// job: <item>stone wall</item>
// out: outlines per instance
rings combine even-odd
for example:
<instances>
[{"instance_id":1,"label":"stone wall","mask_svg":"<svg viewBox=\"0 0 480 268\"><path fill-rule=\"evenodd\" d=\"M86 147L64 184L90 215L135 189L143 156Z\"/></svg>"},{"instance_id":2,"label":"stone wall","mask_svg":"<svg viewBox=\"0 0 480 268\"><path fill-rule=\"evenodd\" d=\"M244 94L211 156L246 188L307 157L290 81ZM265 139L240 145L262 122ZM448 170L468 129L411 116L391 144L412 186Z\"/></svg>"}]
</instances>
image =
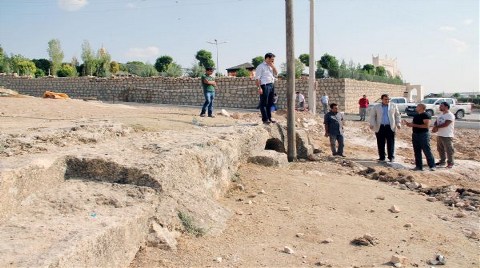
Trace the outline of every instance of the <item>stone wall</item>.
<instances>
[{"instance_id":1,"label":"stone wall","mask_svg":"<svg viewBox=\"0 0 480 268\"><path fill-rule=\"evenodd\" d=\"M199 78L166 78L162 77L140 78L97 78L93 77L61 78L54 78L50 77L38 78L16 77L8 75L0 75L0 86L17 91L22 94L41 97L46 90L65 93L72 98L93 98L107 102L129 102L154 103L201 106L204 100ZM317 103L317 112L322 110L320 99L325 91L329 97L331 102L337 103L341 111L348 113L358 113L358 99L365 93L372 102L379 98L381 94L388 93L392 96L404 96L405 86L394 85L347 79L318 79L316 91ZM259 101L255 83L251 78L245 78L222 77L217 79L217 88L215 102L216 108L236 108L255 109ZM279 97L277 107L282 110L287 106L286 93L286 80L280 78L275 84L276 91ZM308 79L297 79L295 89L305 95L308 104Z\"/></svg>"}]
</instances>

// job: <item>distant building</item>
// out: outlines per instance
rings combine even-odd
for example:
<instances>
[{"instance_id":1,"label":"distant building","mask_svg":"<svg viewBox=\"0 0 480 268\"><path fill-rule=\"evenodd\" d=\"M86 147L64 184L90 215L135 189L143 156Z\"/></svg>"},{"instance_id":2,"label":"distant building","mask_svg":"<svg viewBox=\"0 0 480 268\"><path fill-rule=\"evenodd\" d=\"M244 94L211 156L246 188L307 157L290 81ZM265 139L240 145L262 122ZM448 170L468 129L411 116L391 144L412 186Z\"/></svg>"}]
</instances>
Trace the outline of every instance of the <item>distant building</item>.
<instances>
[{"instance_id":1,"label":"distant building","mask_svg":"<svg viewBox=\"0 0 480 268\"><path fill-rule=\"evenodd\" d=\"M400 76L398 77L402 78L402 75L397 66L397 59L389 59L386 55L384 59L382 59L377 55L376 57L372 55L372 63L375 67L379 66L383 66L390 76L393 77Z\"/></svg>"},{"instance_id":2,"label":"distant building","mask_svg":"<svg viewBox=\"0 0 480 268\"><path fill-rule=\"evenodd\" d=\"M227 76L234 77L236 77L236 73L238 70L243 68L250 72L250 76L251 78L255 76L255 68L252 64L247 62L248 63L245 63L232 67L226 69L227 71Z\"/></svg>"}]
</instances>

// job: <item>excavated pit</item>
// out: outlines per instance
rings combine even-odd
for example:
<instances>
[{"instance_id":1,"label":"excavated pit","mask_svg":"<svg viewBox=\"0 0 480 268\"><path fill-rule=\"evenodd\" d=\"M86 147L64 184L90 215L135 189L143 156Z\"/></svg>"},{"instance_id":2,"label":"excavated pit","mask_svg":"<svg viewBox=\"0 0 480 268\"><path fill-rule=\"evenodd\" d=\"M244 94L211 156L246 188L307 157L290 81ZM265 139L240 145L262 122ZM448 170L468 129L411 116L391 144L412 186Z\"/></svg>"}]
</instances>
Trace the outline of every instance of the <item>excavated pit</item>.
<instances>
[{"instance_id":1,"label":"excavated pit","mask_svg":"<svg viewBox=\"0 0 480 268\"><path fill-rule=\"evenodd\" d=\"M159 182L154 179L151 175L145 173L138 168L121 166L117 163L107 161L103 159L88 159L84 158L68 157L66 160L66 166L65 179L76 179L90 181L105 182L121 184L129 184L139 186L143 186L155 189L158 192L162 191L162 187Z\"/></svg>"}]
</instances>

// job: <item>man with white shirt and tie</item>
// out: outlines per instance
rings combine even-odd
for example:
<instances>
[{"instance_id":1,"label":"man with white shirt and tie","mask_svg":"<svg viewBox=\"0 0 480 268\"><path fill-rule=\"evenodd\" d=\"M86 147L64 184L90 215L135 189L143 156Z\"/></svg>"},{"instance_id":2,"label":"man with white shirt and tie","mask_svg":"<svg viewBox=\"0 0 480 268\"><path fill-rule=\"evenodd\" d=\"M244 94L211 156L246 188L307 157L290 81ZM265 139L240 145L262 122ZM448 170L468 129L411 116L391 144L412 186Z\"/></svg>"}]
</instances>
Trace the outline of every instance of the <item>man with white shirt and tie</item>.
<instances>
[{"instance_id":1,"label":"man with white shirt and tie","mask_svg":"<svg viewBox=\"0 0 480 268\"><path fill-rule=\"evenodd\" d=\"M276 121L271 118L271 108L274 102L274 80L278 73L276 68L274 65L275 54L271 53L265 54L265 58L264 62L257 66L255 73L256 83L257 88L260 96L260 101L259 108L262 115L262 120L264 124L276 123Z\"/></svg>"}]
</instances>

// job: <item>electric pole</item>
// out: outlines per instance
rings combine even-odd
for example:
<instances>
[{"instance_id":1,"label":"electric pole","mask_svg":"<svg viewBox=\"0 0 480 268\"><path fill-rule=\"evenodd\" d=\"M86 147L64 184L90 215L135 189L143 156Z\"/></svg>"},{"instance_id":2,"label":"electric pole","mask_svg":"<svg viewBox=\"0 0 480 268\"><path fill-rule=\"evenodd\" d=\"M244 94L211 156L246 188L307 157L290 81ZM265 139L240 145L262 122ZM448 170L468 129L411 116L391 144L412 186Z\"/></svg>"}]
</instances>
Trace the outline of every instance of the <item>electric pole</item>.
<instances>
[{"instance_id":1,"label":"electric pole","mask_svg":"<svg viewBox=\"0 0 480 268\"><path fill-rule=\"evenodd\" d=\"M315 83L316 85L315 72L315 67L314 44L314 15L315 11L314 6L314 0L310 0L310 40L309 63L309 81L308 102L309 110L311 114L316 114L316 88Z\"/></svg>"},{"instance_id":2,"label":"electric pole","mask_svg":"<svg viewBox=\"0 0 480 268\"><path fill-rule=\"evenodd\" d=\"M214 39L214 42L207 41L207 43L214 44L216 47L216 61L217 67L216 65L217 73L220 71L219 62L219 58L218 45L221 44L227 43L229 41L218 42L218 40L216 39Z\"/></svg>"},{"instance_id":3,"label":"electric pole","mask_svg":"<svg viewBox=\"0 0 480 268\"><path fill-rule=\"evenodd\" d=\"M296 148L295 119L295 67L294 44L294 30L293 7L293 0L286 0L286 32L287 76L287 138L288 142L287 157L289 162L296 160L297 156Z\"/></svg>"}]
</instances>

